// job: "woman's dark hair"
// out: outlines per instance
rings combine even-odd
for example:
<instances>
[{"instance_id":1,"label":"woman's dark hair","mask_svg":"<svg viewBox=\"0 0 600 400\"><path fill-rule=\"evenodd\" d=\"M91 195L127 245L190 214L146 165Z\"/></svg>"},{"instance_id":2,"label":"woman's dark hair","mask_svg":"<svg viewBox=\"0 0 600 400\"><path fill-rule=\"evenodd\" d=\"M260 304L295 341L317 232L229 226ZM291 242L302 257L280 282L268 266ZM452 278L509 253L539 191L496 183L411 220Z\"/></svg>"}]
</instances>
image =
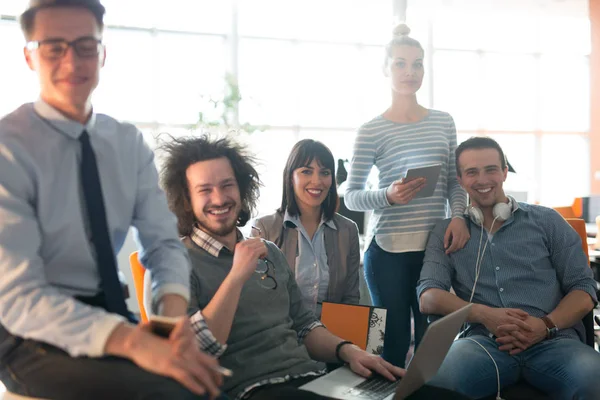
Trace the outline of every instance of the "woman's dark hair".
<instances>
[{"instance_id":1,"label":"woman's dark hair","mask_svg":"<svg viewBox=\"0 0 600 400\"><path fill-rule=\"evenodd\" d=\"M507 163L505 155L500 145L493 139L489 137L480 137L472 137L463 142L456 148L455 153L455 160L456 166L457 176L461 177L461 173L459 160L460 156L465 150L474 149L494 149L498 151L500 159L501 165L503 171L507 168Z\"/></svg>"},{"instance_id":2,"label":"woman's dark hair","mask_svg":"<svg viewBox=\"0 0 600 400\"><path fill-rule=\"evenodd\" d=\"M312 161L316 159L319 165L328 169L331 171L332 183L327 196L321 205L322 215L327 221L332 219L337 209L339 201L335 176L335 163L334 158L329 148L322 143L311 139L304 139L294 145L288 158L283 174L283 190L281 206L277 211L283 214L286 210L292 216L297 216L301 215L296 199L293 182L293 173L296 169L309 166Z\"/></svg>"},{"instance_id":3,"label":"woman's dark hair","mask_svg":"<svg viewBox=\"0 0 600 400\"><path fill-rule=\"evenodd\" d=\"M247 153L246 148L228 138L214 139L205 134L198 137L173 138L169 136L170 140L160 145L158 151L165 154L161 172L161 184L166 193L169 207L176 216L178 221L178 231L181 236L189 236L192 232L196 219L191 205L190 194L186 173L188 167L198 162L226 157L230 161L239 188L242 208L238 219L238 226L244 226L250 218L256 207L261 183L254 165L254 157Z\"/></svg>"},{"instance_id":4,"label":"woman's dark hair","mask_svg":"<svg viewBox=\"0 0 600 400\"><path fill-rule=\"evenodd\" d=\"M79 7L89 10L94 16L98 25L100 32L102 32L104 25L103 18L106 10L99 0L31 0L28 9L20 16L19 20L21 29L27 41L30 39L34 29L35 16L39 10L47 8L70 7Z\"/></svg>"}]
</instances>

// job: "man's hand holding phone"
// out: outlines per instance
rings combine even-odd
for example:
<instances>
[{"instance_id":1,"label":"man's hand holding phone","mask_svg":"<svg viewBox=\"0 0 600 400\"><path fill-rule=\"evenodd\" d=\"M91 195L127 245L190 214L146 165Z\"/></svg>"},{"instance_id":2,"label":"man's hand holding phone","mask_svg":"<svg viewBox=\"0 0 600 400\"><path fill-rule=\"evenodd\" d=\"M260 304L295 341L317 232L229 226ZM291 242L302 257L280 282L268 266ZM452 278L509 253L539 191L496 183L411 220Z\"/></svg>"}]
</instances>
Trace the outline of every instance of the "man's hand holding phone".
<instances>
[{"instance_id":1,"label":"man's hand holding phone","mask_svg":"<svg viewBox=\"0 0 600 400\"><path fill-rule=\"evenodd\" d=\"M220 393L224 373L215 358L202 352L199 347L188 318L182 317L171 319L159 317L160 321L141 323L135 326L124 324L119 325L109 339L106 345L106 353L127 358L131 360L143 369L156 374L173 378L194 393L200 395L208 394L215 399ZM159 336L168 333L168 337Z\"/></svg>"},{"instance_id":2,"label":"man's hand holding phone","mask_svg":"<svg viewBox=\"0 0 600 400\"><path fill-rule=\"evenodd\" d=\"M191 326L189 330L182 329L175 331L175 328L182 318L181 317L169 317L154 315L149 317L150 329L156 335L170 340L171 341L175 341L180 339L186 341L191 340L192 344L196 342ZM219 366L215 367L211 367L214 371L224 376L229 377L233 376L233 371L224 367ZM191 331L191 338L187 335ZM187 318L183 318L183 319L187 320Z\"/></svg>"},{"instance_id":3,"label":"man's hand holding phone","mask_svg":"<svg viewBox=\"0 0 600 400\"><path fill-rule=\"evenodd\" d=\"M156 335L165 338L169 338L176 324L180 321L181 317L171 317L152 315L149 318L150 330Z\"/></svg>"}]
</instances>

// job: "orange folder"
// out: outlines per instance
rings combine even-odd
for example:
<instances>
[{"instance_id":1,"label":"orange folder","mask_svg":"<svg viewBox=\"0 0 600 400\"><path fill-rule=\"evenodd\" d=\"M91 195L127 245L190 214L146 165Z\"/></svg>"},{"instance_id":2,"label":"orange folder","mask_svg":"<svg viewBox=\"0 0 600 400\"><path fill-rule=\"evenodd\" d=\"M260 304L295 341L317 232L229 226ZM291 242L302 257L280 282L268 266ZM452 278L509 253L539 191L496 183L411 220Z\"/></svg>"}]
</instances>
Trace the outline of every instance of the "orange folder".
<instances>
[{"instance_id":1,"label":"orange folder","mask_svg":"<svg viewBox=\"0 0 600 400\"><path fill-rule=\"evenodd\" d=\"M383 346L383 337L385 329L385 309L371 306L343 304L339 303L323 302L322 307L321 322L326 326L329 331L343 339L351 341L362 349L377 354L379 354Z\"/></svg>"}]
</instances>

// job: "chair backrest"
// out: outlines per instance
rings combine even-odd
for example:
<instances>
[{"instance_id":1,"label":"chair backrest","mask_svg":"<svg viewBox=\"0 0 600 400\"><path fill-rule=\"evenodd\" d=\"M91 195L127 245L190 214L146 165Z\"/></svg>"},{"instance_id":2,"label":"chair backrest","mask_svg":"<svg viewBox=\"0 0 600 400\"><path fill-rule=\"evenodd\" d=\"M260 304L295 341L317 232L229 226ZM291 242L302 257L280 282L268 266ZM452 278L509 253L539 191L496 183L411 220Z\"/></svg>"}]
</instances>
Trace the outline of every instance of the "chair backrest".
<instances>
[{"instance_id":1,"label":"chair backrest","mask_svg":"<svg viewBox=\"0 0 600 400\"><path fill-rule=\"evenodd\" d=\"M571 207L575 215L575 218L583 218L583 198L579 197L575 198L573 203Z\"/></svg>"},{"instance_id":2,"label":"chair backrest","mask_svg":"<svg viewBox=\"0 0 600 400\"><path fill-rule=\"evenodd\" d=\"M566 218L567 221L570 225L579 235L581 239L583 251L588 259L588 265L589 263L589 251L587 243L587 233L586 229L585 220L577 218ZM583 318L583 322L585 329L586 338L585 339L586 343L594 348L595 340L593 310Z\"/></svg>"},{"instance_id":3,"label":"chair backrest","mask_svg":"<svg viewBox=\"0 0 600 400\"><path fill-rule=\"evenodd\" d=\"M146 322L148 321L148 317L145 310L144 303L144 276L146 271L144 267L140 262L138 256L138 252L136 251L131 253L129 257L131 271L133 276L135 289L136 293L136 297L138 304L142 321Z\"/></svg>"},{"instance_id":4,"label":"chair backrest","mask_svg":"<svg viewBox=\"0 0 600 400\"><path fill-rule=\"evenodd\" d=\"M581 239L583 251L588 259L589 264L589 250L587 242L587 234L585 221L583 219L575 218L566 218L566 220L570 225L579 235Z\"/></svg>"},{"instance_id":5,"label":"chair backrest","mask_svg":"<svg viewBox=\"0 0 600 400\"><path fill-rule=\"evenodd\" d=\"M568 206L554 207L557 212L566 219L575 218L581 218L583 215L583 198L575 198L572 205Z\"/></svg>"},{"instance_id":6,"label":"chair backrest","mask_svg":"<svg viewBox=\"0 0 600 400\"><path fill-rule=\"evenodd\" d=\"M576 216L574 212L570 206L562 206L560 207L554 207L554 210L558 212L563 218L568 219L572 219L576 217Z\"/></svg>"}]
</instances>

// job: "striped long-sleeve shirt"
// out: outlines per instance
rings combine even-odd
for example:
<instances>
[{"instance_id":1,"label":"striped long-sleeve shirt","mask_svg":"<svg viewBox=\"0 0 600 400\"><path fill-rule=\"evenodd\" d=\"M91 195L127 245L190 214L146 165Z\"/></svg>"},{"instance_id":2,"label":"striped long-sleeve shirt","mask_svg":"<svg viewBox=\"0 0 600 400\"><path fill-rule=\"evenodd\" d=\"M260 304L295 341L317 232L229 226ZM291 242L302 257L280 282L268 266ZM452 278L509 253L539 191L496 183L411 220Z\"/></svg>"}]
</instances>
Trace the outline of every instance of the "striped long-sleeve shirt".
<instances>
[{"instance_id":1,"label":"striped long-sleeve shirt","mask_svg":"<svg viewBox=\"0 0 600 400\"><path fill-rule=\"evenodd\" d=\"M454 152L456 148L456 128L452 118L448 113L430 109L427 115L422 121L414 123L396 123L379 116L360 127L354 146L354 151L351 163L345 200L347 208L364 211L373 210L369 223L365 247L367 249L374 236L378 245L383 249L390 252L424 251L429 233L437 221L447 217L450 210L452 217L462 217L466 206L466 194L457 181ZM386 189L391 183L404 177L408 169L438 163L443 164L433 197L414 199L406 205L390 205L386 196ZM377 167L379 174L379 189L371 190L365 189L367 178L373 166Z\"/></svg>"}]
</instances>

